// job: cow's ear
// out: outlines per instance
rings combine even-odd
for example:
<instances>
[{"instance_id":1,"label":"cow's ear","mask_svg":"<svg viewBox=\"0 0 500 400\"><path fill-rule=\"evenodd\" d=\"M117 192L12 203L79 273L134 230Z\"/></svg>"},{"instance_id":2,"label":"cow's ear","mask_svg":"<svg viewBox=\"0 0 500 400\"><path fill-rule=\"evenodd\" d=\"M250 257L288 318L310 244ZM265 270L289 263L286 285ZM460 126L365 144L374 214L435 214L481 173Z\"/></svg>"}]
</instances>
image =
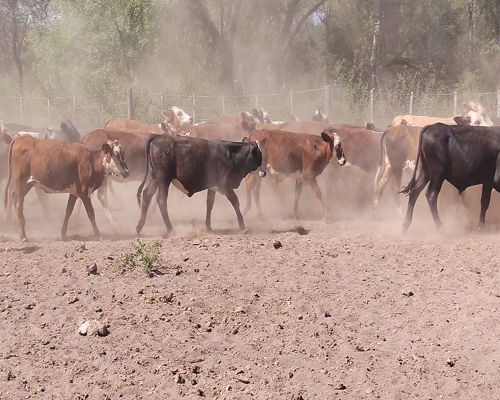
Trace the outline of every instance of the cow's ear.
<instances>
[{"instance_id":1,"label":"cow's ear","mask_svg":"<svg viewBox=\"0 0 500 400\"><path fill-rule=\"evenodd\" d=\"M8 133L4 133L3 135L3 139L4 143L9 144L12 142L12 138Z\"/></svg>"},{"instance_id":2,"label":"cow's ear","mask_svg":"<svg viewBox=\"0 0 500 400\"><path fill-rule=\"evenodd\" d=\"M402 119L400 125L404 125L409 126L408 122L404 119Z\"/></svg>"},{"instance_id":3,"label":"cow's ear","mask_svg":"<svg viewBox=\"0 0 500 400\"><path fill-rule=\"evenodd\" d=\"M462 116L456 116L454 117L453 118L453 119L457 125L465 125L465 121L466 122L464 117Z\"/></svg>"},{"instance_id":4,"label":"cow's ear","mask_svg":"<svg viewBox=\"0 0 500 400\"><path fill-rule=\"evenodd\" d=\"M242 142L243 143L249 143L250 142L248 137L243 137Z\"/></svg>"},{"instance_id":5,"label":"cow's ear","mask_svg":"<svg viewBox=\"0 0 500 400\"><path fill-rule=\"evenodd\" d=\"M111 148L108 143L104 143L102 146L102 149L105 154L108 154L112 152Z\"/></svg>"},{"instance_id":6,"label":"cow's ear","mask_svg":"<svg viewBox=\"0 0 500 400\"><path fill-rule=\"evenodd\" d=\"M66 123L62 122L61 121L60 127L62 132L69 137L70 134L68 125Z\"/></svg>"},{"instance_id":7,"label":"cow's ear","mask_svg":"<svg viewBox=\"0 0 500 400\"><path fill-rule=\"evenodd\" d=\"M464 113L467 113L473 110L469 103L463 103L462 106Z\"/></svg>"},{"instance_id":8,"label":"cow's ear","mask_svg":"<svg viewBox=\"0 0 500 400\"><path fill-rule=\"evenodd\" d=\"M331 137L327 131L323 131L321 134L321 136L324 141L329 143L333 143L333 141Z\"/></svg>"}]
</instances>

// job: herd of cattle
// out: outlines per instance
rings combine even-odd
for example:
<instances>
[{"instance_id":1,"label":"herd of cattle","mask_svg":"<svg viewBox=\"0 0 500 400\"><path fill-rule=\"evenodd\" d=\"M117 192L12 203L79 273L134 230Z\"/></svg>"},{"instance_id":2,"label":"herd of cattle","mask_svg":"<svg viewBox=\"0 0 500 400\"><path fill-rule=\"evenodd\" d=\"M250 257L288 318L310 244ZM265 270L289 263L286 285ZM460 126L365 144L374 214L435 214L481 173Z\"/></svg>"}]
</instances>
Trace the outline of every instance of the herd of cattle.
<instances>
[{"instance_id":1,"label":"herd of cattle","mask_svg":"<svg viewBox=\"0 0 500 400\"><path fill-rule=\"evenodd\" d=\"M198 192L207 190L206 228L211 231L211 215L216 191L226 196L234 208L240 228L246 227L235 190L245 178L247 200L244 215L251 207L253 194L258 213L261 218L260 189L262 180L266 175L277 184L290 176L295 180L294 218L298 218L298 206L303 184L308 183L317 199L324 220L327 212L317 178L330 163L333 177L342 169L354 169L375 175L374 205L375 210L388 181L392 181L392 191L401 214L400 192L410 196L403 230L410 226L415 202L428 182L427 199L437 227L441 226L437 208L437 196L445 179L462 193L468 186L483 184L479 228L483 228L492 189L500 190L500 127L496 127L479 103L463 103L463 114L452 118L439 118L409 115L398 116L384 132L377 131L371 122L361 126L331 123L319 109L309 122L292 117L289 121L273 121L263 109L254 109L252 114L244 111L237 115L222 116L217 123L193 124L193 119L177 106L162 112L164 121L158 126L117 117L108 118L104 127L90 132L82 138L69 119L61 124L61 130L43 129L0 122L0 132L3 138L0 148L0 181L6 178L4 210L7 219L10 214L10 206L14 205L17 214L19 235L23 242L27 240L23 209L25 196L34 186L44 211L47 207L45 193L70 193L61 232L63 239L67 239L67 224L78 198L82 201L96 236L100 237L90 196L95 191L111 224L117 224L109 207L107 189L112 190L112 181L141 181L137 194L141 215L135 231L139 234L145 225L147 212L153 196L157 193L157 202L168 233L173 230L166 207L170 183L189 197ZM414 173L407 187L401 190L402 175L407 169Z\"/></svg>"}]
</instances>

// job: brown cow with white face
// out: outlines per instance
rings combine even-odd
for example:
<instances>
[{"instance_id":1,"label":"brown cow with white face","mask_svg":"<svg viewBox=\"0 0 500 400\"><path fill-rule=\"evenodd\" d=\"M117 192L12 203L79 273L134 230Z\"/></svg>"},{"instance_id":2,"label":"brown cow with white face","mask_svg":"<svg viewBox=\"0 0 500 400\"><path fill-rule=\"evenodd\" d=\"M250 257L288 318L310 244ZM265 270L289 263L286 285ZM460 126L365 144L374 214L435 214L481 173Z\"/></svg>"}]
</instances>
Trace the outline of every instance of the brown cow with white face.
<instances>
[{"instance_id":1,"label":"brown cow with white face","mask_svg":"<svg viewBox=\"0 0 500 400\"><path fill-rule=\"evenodd\" d=\"M346 162L340 140L336 132L331 128L322 132L321 136L294 133L275 130L257 130L250 136L250 140L257 142L262 151L263 157L261 168L259 170L259 176L267 175L279 183L291 175L296 179L294 212L294 218L298 218L298 203L301 193L303 183L309 183L319 202L323 219L326 219L326 210L323 203L321 191L316 179L330 162L344 165ZM251 208L251 193L253 192L259 215L263 216L260 205L260 190L261 178L255 174L247 179L247 204L245 212Z\"/></svg>"},{"instance_id":2,"label":"brown cow with white face","mask_svg":"<svg viewBox=\"0 0 500 400\"><path fill-rule=\"evenodd\" d=\"M17 212L19 233L21 240L27 241L25 230L25 220L23 212L24 198L31 188L36 185L47 193L70 193L66 209L66 213L61 231L63 240L67 240L67 225L77 199L81 199L85 207L96 237L101 237L96 224L94 210L91 202L90 195L101 186L106 176L111 175L118 175L126 178L129 174L124 158L124 151L118 141L104 143L98 147L90 148L84 145L47 139L36 139L30 136L21 136L11 142L8 157L9 175L5 190L4 201L4 212L7 212L9 187L12 175L14 173L14 188L12 192L13 201Z\"/></svg>"}]
</instances>

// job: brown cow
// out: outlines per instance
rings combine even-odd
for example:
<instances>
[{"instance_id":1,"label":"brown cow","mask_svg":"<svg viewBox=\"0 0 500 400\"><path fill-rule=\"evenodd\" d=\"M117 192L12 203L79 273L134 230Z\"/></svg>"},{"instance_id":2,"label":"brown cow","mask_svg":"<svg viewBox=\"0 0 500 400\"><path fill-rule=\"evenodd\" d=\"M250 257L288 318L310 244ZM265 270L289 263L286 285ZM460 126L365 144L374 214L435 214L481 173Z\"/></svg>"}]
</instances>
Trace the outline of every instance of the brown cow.
<instances>
[{"instance_id":1,"label":"brown cow","mask_svg":"<svg viewBox=\"0 0 500 400\"><path fill-rule=\"evenodd\" d=\"M91 193L100 188L106 176L113 174L126 178L129 174L127 166L124 160L124 152L118 141L104 143L99 147L90 148L84 145L47 139L35 139L30 136L21 136L11 142L8 157L9 172L4 197L4 212L7 213L9 187L13 168L14 172L14 188L12 192L12 197L17 213L19 234L22 241L27 241L25 230L25 220L23 212L24 197L35 184L47 193L70 193L66 209L66 213L61 231L63 240L67 240L67 225L77 199L81 199L85 207L96 237L101 237L96 224L94 211L90 197Z\"/></svg>"},{"instance_id":2,"label":"brown cow","mask_svg":"<svg viewBox=\"0 0 500 400\"><path fill-rule=\"evenodd\" d=\"M113 129L125 131L137 132L153 134L162 134L164 133L159 125L149 124L134 120L130 120L125 118L117 117L111 117L106 120L104 127L106 129Z\"/></svg>"},{"instance_id":3,"label":"brown cow","mask_svg":"<svg viewBox=\"0 0 500 400\"><path fill-rule=\"evenodd\" d=\"M264 175L265 170L278 183L287 177L293 175L296 180L294 209L293 213L294 218L298 218L298 203L301 193L303 183L307 182L311 187L319 201L323 219L326 219L326 210L323 203L321 192L316 179L330 162L336 161L343 166L346 162L339 137L332 128L322 132L321 136L294 133L275 130L260 130L253 132L249 139L258 143L262 151L263 157L261 168L259 168L259 175ZM261 180L256 173L246 181L247 191L247 204L245 212L251 208L251 193L253 192L259 215L262 216L259 195Z\"/></svg>"},{"instance_id":4,"label":"brown cow","mask_svg":"<svg viewBox=\"0 0 500 400\"><path fill-rule=\"evenodd\" d=\"M254 121L250 121L243 117L239 118L239 119L227 124L208 124L192 126L183 126L177 130L177 136L187 136L195 138L200 138L210 140L241 141L243 137L250 135L256 128L256 125Z\"/></svg>"},{"instance_id":5,"label":"brown cow","mask_svg":"<svg viewBox=\"0 0 500 400\"><path fill-rule=\"evenodd\" d=\"M127 157L127 164L129 168L129 176L128 180L141 181L146 171L146 145L150 134L146 133L137 133L113 129L97 129L87 134L82 141L83 144L90 147L95 147L102 143L109 141L118 141L122 147ZM122 181L122 177L110 177L111 179L105 179L101 187L97 192L97 196L103 207L107 217L111 224L116 226L116 221L111 212L109 206L107 192L107 185L112 191L111 180Z\"/></svg>"}]
</instances>

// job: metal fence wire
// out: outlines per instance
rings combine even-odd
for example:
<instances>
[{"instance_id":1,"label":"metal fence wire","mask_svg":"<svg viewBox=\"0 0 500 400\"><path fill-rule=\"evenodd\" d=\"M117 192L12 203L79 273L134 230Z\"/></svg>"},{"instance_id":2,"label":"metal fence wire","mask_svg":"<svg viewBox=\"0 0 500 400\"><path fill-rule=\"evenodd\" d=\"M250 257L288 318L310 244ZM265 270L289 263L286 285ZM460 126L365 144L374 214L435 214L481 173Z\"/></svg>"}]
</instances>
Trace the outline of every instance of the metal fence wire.
<instances>
[{"instance_id":1,"label":"metal fence wire","mask_svg":"<svg viewBox=\"0 0 500 400\"><path fill-rule=\"evenodd\" d=\"M195 122L217 122L222 115L234 115L242 111L252 112L254 108L264 108L274 121L288 121L292 115L302 120L310 120L318 108L335 123L347 123L359 126L368 121L374 122L380 130L391 124L395 116L408 114L447 117L462 114L462 103L473 101L481 103L491 117L500 117L500 91L485 93L412 93L375 91L367 91L356 93L337 87L328 85L322 88L270 94L264 93L231 96L217 95L151 93L146 90L130 90L104 94L96 97L77 95L69 97L53 97L49 98L32 96L0 98L0 120L30 125L36 127L57 127L68 118L84 133L103 126L106 119L112 116L118 116L156 124L162 121L162 111L177 105L193 117Z\"/></svg>"}]
</instances>

